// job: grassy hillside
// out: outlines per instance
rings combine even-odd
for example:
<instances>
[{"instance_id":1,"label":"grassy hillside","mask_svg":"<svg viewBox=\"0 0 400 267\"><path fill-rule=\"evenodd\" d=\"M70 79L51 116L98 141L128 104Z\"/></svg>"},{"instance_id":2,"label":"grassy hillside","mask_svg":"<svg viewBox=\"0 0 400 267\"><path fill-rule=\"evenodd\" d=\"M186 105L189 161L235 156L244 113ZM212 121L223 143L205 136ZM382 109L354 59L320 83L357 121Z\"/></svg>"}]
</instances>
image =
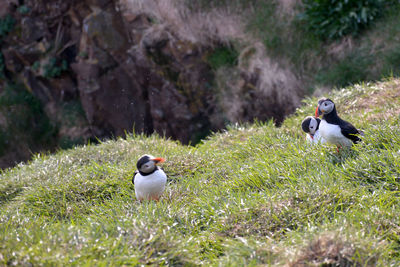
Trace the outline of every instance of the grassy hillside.
<instances>
[{"instance_id":1,"label":"grassy hillside","mask_svg":"<svg viewBox=\"0 0 400 267\"><path fill-rule=\"evenodd\" d=\"M216 266L260 265L287 266L337 266L397 266L400 262L400 196L399 192L400 166L400 79L393 79L374 84L360 84L328 95L337 103L339 113L366 133L362 143L339 155L333 146L310 147L307 143L299 125L304 116L314 113L316 99L307 99L302 107L278 129L271 123L232 127L225 132L216 134L197 146L191 147L157 137L130 136L125 140L121 139L59 152L54 155L37 155L32 162L1 173L0 194L0 265L58 265L99 266L148 264L153 265L197 265L204 264ZM131 180L137 158L145 153L166 157L167 161L163 166L170 179L164 196L161 202L140 203L136 201Z\"/></svg>"},{"instance_id":2,"label":"grassy hillside","mask_svg":"<svg viewBox=\"0 0 400 267\"><path fill-rule=\"evenodd\" d=\"M0 10L0 168L14 165L18 162L30 159L31 152L69 148L96 139L131 130L132 123L114 127L113 119L106 123L107 118L101 110L94 109L84 100L79 92L86 91L86 87L79 84L80 77L83 73L76 64L97 62L105 68L98 74L108 80L112 75L108 72L120 65L120 58L132 57L133 50L117 57L105 48L104 53L87 53L108 46L91 39L102 34L95 33L86 38L86 24L97 10L96 5L102 6L105 10L119 10L126 23L111 32L130 33L128 48L141 43L137 48L143 47L165 35L172 46L164 51L146 53L144 58L163 82L155 82L161 89L161 85L171 83L182 93L189 108L201 125L190 133L191 137L179 137L171 127L170 136L195 143L209 133L210 129L221 129L231 123L273 118L279 125L285 116L293 112L303 96L364 81L376 81L388 76L398 76L400 72L400 2L396 0L319 1L307 0L270 0L266 1L246 0L131 0L109 1L70 1L65 5L60 5L59 1L53 0L46 4L40 4L36 1L5 1ZM145 130L162 132L160 118L147 112ZM143 80L142 88L147 88L147 82L141 78L146 75L135 71L133 66L123 66L133 80ZM204 75L186 75L186 63L202 73L204 63ZM38 31L32 31L25 22L31 20L41 27ZM203 110L202 101L197 98L206 94L209 105ZM92 78L100 83L100 88L109 88L102 79ZM182 55L186 50L191 57L166 56L167 54ZM123 84L128 81L118 74L118 80ZM104 3L115 4L115 8L106 8ZM133 22L134 18L146 18L141 22ZM96 107L109 105L96 103ZM193 89L196 94L186 93ZM279 114L283 107L285 112ZM262 104L254 104L259 100Z\"/></svg>"}]
</instances>

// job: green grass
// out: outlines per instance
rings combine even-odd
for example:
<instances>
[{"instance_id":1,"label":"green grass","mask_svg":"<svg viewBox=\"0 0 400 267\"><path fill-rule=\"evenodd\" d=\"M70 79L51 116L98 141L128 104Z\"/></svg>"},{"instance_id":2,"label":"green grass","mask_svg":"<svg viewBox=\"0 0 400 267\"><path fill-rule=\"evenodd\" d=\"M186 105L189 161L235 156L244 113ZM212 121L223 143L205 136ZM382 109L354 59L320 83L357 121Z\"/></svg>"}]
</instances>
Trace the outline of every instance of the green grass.
<instances>
[{"instance_id":1,"label":"green grass","mask_svg":"<svg viewBox=\"0 0 400 267\"><path fill-rule=\"evenodd\" d=\"M0 187L0 265L59 265L94 266L143 265L278 266L288 265L337 266L397 266L400 262L400 153L400 99L399 95L400 80L394 79L375 84L362 84L334 92L329 96L336 102L339 114L366 132L362 143L338 155L335 148L329 145L314 147L307 145L300 124L304 116L313 114L317 99L307 99L301 107L278 128L270 122L231 127L227 130L213 135L196 146L187 146L156 136L131 135L126 138L60 151L53 155L38 155L30 162L2 172ZM168 158L163 167L170 179L161 202L139 203L135 198L131 178L138 156L147 153Z\"/></svg>"}]
</instances>

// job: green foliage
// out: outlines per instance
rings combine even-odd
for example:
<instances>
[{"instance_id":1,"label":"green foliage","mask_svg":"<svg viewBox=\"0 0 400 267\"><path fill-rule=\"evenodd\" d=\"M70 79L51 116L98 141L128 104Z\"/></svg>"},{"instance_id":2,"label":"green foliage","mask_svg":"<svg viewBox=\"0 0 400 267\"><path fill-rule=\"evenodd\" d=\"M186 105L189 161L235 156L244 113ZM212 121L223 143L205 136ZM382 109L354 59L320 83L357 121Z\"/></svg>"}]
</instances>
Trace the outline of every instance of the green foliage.
<instances>
[{"instance_id":1,"label":"green foliage","mask_svg":"<svg viewBox=\"0 0 400 267\"><path fill-rule=\"evenodd\" d=\"M7 85L0 96L0 111L5 116L7 123L7 128L3 129L3 135L8 138L8 145L12 143L12 141L17 141L21 136L21 132L29 138L28 140L22 139L17 142L18 143L27 142L29 146L39 142L50 143L56 131L55 127L50 122L43 110L41 104L37 98L27 91L19 86L13 85Z\"/></svg>"},{"instance_id":2,"label":"green foliage","mask_svg":"<svg viewBox=\"0 0 400 267\"><path fill-rule=\"evenodd\" d=\"M32 70L37 71L40 69L40 62L38 61L36 61L32 64L31 68Z\"/></svg>"},{"instance_id":3,"label":"green foliage","mask_svg":"<svg viewBox=\"0 0 400 267\"><path fill-rule=\"evenodd\" d=\"M14 106L27 104L29 106L33 113L40 113L41 111L41 105L38 99L36 98L31 94L30 93L19 86L11 85L9 84L1 95L0 98L0 107L10 109Z\"/></svg>"},{"instance_id":4,"label":"green foliage","mask_svg":"<svg viewBox=\"0 0 400 267\"><path fill-rule=\"evenodd\" d=\"M15 19L10 15L8 15L1 19L0 20L0 41L1 39L1 38L6 36L9 32L11 32L15 24Z\"/></svg>"},{"instance_id":5,"label":"green foliage","mask_svg":"<svg viewBox=\"0 0 400 267\"><path fill-rule=\"evenodd\" d=\"M335 39L350 34L357 34L366 27L383 14L385 1L381 0L303 0L304 8L304 13L300 15L301 20L305 23L310 31L323 38Z\"/></svg>"},{"instance_id":6,"label":"green foliage","mask_svg":"<svg viewBox=\"0 0 400 267\"><path fill-rule=\"evenodd\" d=\"M237 64L238 56L239 55L237 51L232 47L219 47L215 49L211 52L211 53L207 58L207 60L210 65L213 69L217 69L223 66L233 66Z\"/></svg>"},{"instance_id":7,"label":"green foliage","mask_svg":"<svg viewBox=\"0 0 400 267\"><path fill-rule=\"evenodd\" d=\"M1 49L1 44L2 38L3 38L10 32L11 32L15 24L15 22L14 18L10 15L6 15L4 18L0 18L0 47ZM5 69L4 58L2 53L0 50L0 79L4 79L5 77L4 73Z\"/></svg>"},{"instance_id":8,"label":"green foliage","mask_svg":"<svg viewBox=\"0 0 400 267\"><path fill-rule=\"evenodd\" d=\"M399 69L400 63L400 46L396 45L393 49L389 50L384 53L383 52L381 58L383 61L383 70L382 70L385 76L394 76L396 77L400 75L400 67Z\"/></svg>"},{"instance_id":9,"label":"green foliage","mask_svg":"<svg viewBox=\"0 0 400 267\"><path fill-rule=\"evenodd\" d=\"M80 117L84 117L85 119L85 112L80 101L78 100L73 100L66 102L62 103L62 112L63 116L62 119L66 125L72 126Z\"/></svg>"},{"instance_id":10,"label":"green foliage","mask_svg":"<svg viewBox=\"0 0 400 267\"><path fill-rule=\"evenodd\" d=\"M19 13L25 15L29 13L30 12L30 8L29 7L25 5L20 5L22 6L19 6L17 10L18 10Z\"/></svg>"},{"instance_id":11,"label":"green foliage","mask_svg":"<svg viewBox=\"0 0 400 267\"><path fill-rule=\"evenodd\" d=\"M4 79L5 77L4 73L5 69L5 67L4 58L2 53L0 50L0 79Z\"/></svg>"},{"instance_id":12,"label":"green foliage","mask_svg":"<svg viewBox=\"0 0 400 267\"><path fill-rule=\"evenodd\" d=\"M57 59L58 58L50 58L47 64L46 63L43 67L44 72L43 75L46 78L55 78L60 76L62 72L68 70L68 64L66 60L62 60L60 63Z\"/></svg>"}]
</instances>

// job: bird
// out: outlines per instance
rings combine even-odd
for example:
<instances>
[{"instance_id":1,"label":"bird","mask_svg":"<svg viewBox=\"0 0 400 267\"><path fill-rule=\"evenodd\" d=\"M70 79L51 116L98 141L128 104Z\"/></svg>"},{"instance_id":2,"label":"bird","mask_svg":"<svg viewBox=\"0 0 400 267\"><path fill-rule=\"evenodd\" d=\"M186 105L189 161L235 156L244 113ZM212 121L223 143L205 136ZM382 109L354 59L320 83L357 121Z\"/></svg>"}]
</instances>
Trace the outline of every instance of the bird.
<instances>
[{"instance_id":1,"label":"bird","mask_svg":"<svg viewBox=\"0 0 400 267\"><path fill-rule=\"evenodd\" d=\"M321 143L319 144L321 144L326 142L324 138L321 135L319 130L319 126L321 121L321 119L310 116L307 116L302 122L302 128L305 133L307 133L306 138L307 141L313 144Z\"/></svg>"},{"instance_id":2,"label":"bird","mask_svg":"<svg viewBox=\"0 0 400 267\"><path fill-rule=\"evenodd\" d=\"M342 147L349 147L356 143L360 142L361 138L357 135L363 134L350 123L340 118L337 113L336 107L334 103L331 99L327 98L323 98L318 100L318 104L315 113L315 117L322 115L321 121L319 125L319 130L322 137L329 143L336 145L338 149Z\"/></svg>"},{"instance_id":3,"label":"bird","mask_svg":"<svg viewBox=\"0 0 400 267\"><path fill-rule=\"evenodd\" d=\"M136 197L139 201L148 200L154 200L158 201L165 190L165 186L167 181L167 177L164 171L155 164L165 162L165 159L160 157L155 157L151 155L142 155L137 162L137 169L133 175L132 182L135 187L135 193Z\"/></svg>"}]
</instances>

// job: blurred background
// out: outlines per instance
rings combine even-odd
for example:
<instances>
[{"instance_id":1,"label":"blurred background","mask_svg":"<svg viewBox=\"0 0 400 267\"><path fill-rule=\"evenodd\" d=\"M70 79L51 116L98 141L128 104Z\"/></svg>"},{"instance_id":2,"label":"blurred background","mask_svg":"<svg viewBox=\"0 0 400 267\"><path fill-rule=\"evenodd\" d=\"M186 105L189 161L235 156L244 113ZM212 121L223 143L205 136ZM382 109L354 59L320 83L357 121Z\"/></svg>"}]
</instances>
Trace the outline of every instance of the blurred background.
<instances>
[{"instance_id":1,"label":"blurred background","mask_svg":"<svg viewBox=\"0 0 400 267\"><path fill-rule=\"evenodd\" d=\"M277 126L300 105L303 98L314 95L328 95L330 90L355 83L372 81L398 75L400 71L400 4L398 0L263 0L119 0L0 0L0 168L11 167L19 162L29 160L34 153L53 151L125 135L131 132L150 134L155 132L186 144L195 145L212 132L224 129L228 124L273 120Z\"/></svg>"}]
</instances>

